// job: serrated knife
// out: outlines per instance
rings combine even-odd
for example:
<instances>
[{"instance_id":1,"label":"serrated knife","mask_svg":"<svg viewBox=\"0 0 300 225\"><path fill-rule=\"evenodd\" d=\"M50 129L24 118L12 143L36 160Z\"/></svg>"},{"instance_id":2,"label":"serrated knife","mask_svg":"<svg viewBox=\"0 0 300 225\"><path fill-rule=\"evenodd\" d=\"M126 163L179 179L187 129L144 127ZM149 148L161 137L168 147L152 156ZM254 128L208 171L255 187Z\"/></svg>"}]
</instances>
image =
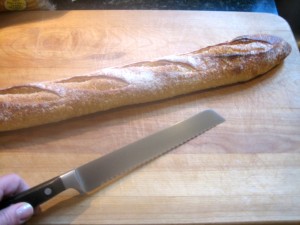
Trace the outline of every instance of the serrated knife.
<instances>
[{"instance_id":1,"label":"serrated knife","mask_svg":"<svg viewBox=\"0 0 300 225\"><path fill-rule=\"evenodd\" d=\"M0 210L12 204L20 202L28 202L35 207L47 201L62 192L70 188L74 189L81 193L87 193L124 174L127 173L149 161L154 159L184 143L217 125L225 121L222 117L212 110L206 110L163 130L130 144L104 156L87 163L75 169L47 181L7 199L0 203Z\"/></svg>"}]
</instances>

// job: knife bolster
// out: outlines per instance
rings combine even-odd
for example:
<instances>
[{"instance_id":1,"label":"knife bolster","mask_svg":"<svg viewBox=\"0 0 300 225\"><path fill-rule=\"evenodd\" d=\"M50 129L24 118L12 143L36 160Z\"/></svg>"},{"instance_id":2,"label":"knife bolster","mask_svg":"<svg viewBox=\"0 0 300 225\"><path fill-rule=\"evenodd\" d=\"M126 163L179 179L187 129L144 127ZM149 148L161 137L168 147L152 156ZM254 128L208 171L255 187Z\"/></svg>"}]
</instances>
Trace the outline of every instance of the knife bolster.
<instances>
[{"instance_id":1,"label":"knife bolster","mask_svg":"<svg viewBox=\"0 0 300 225\"><path fill-rule=\"evenodd\" d=\"M86 192L82 183L76 172L76 170L72 170L60 176L61 179L65 188L65 189L69 189L69 188L77 190L80 194L82 194Z\"/></svg>"}]
</instances>

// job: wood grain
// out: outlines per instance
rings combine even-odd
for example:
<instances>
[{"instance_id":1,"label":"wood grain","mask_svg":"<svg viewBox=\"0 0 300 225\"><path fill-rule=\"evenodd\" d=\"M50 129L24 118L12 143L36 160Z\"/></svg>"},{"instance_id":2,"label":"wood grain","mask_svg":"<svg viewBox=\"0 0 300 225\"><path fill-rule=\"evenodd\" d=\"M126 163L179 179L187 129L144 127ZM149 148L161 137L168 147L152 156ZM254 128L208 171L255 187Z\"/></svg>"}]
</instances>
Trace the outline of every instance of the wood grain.
<instances>
[{"instance_id":1,"label":"wood grain","mask_svg":"<svg viewBox=\"0 0 300 225\"><path fill-rule=\"evenodd\" d=\"M300 108L299 87L300 59L295 40L287 23L277 16L265 14L225 12L147 11L59 11L55 12L29 12L0 14L0 88L37 81L52 80L89 73L101 68L126 64L167 55L183 53L229 40L239 35L259 33L266 33L280 36L292 45L293 51L283 64L266 74L249 82L192 94L168 100L128 107L95 114L54 124L16 131L0 133L0 175L13 172L21 175L30 185L34 185L73 168L184 119L208 108L214 109L226 118L226 122L171 152L122 178L85 196L80 196L74 191L67 191L44 205L41 212L27 224L174 224L243 222L300 221Z\"/></svg>"}]
</instances>

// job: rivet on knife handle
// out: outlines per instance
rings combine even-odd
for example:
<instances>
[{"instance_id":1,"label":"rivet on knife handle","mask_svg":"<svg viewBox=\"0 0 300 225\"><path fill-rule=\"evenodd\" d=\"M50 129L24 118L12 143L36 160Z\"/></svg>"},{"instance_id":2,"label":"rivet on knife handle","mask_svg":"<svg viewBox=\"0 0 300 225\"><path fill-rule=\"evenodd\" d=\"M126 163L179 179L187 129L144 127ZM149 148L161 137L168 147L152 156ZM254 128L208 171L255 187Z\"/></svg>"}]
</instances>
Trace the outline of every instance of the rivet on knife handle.
<instances>
[{"instance_id":1,"label":"rivet on knife handle","mask_svg":"<svg viewBox=\"0 0 300 225\"><path fill-rule=\"evenodd\" d=\"M12 204L19 202L28 202L34 207L35 207L47 201L61 192L67 189L71 188L75 189L81 193L86 193L96 188L101 186L109 181L138 167L149 161L154 159L184 143L206 131L219 124L225 121L222 117L212 110L206 110L172 126L130 144L104 156L87 163L62 175L45 182L15 196L0 202L0 209L4 208Z\"/></svg>"}]
</instances>

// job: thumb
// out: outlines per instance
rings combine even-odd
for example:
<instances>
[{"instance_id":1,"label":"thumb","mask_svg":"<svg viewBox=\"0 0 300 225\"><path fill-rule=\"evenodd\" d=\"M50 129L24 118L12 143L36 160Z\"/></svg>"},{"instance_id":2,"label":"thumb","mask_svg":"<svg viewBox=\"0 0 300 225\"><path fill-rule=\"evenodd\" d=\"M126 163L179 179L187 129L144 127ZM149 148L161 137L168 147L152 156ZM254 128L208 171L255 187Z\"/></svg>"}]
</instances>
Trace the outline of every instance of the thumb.
<instances>
[{"instance_id":1,"label":"thumb","mask_svg":"<svg viewBox=\"0 0 300 225\"><path fill-rule=\"evenodd\" d=\"M17 225L21 224L25 222L32 216L34 212L33 208L30 204L26 203L19 203L10 206L0 211L0 224L3 225Z\"/></svg>"}]
</instances>

